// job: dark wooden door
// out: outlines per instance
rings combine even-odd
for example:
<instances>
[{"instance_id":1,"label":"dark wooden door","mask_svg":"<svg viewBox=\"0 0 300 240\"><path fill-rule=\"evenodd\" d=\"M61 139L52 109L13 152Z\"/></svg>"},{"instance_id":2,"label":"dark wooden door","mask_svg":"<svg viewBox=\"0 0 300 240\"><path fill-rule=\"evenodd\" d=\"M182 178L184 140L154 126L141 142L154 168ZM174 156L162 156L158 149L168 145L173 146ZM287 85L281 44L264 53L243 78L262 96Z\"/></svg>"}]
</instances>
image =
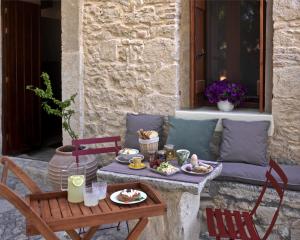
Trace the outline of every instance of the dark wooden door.
<instances>
[{"instance_id":1,"label":"dark wooden door","mask_svg":"<svg viewBox=\"0 0 300 240\"><path fill-rule=\"evenodd\" d=\"M190 99L191 107L197 107L203 104L204 99L205 81L205 58L206 52L205 45L206 47L205 38L205 26L206 28L205 19L206 19L205 14L206 14L205 9L205 0L191 0L190 4L190 13L191 19L190 23L191 31L190 30L191 35L190 53L191 70L190 93Z\"/></svg>"},{"instance_id":2,"label":"dark wooden door","mask_svg":"<svg viewBox=\"0 0 300 240\"><path fill-rule=\"evenodd\" d=\"M2 62L3 70L3 104L2 108L3 150L3 154L15 154L27 151L40 144L41 140L40 118L41 114L39 99L26 89L26 85L31 85L40 86L40 9L39 5L26 2L6 0L2 2L2 40L3 58Z\"/></svg>"}]
</instances>

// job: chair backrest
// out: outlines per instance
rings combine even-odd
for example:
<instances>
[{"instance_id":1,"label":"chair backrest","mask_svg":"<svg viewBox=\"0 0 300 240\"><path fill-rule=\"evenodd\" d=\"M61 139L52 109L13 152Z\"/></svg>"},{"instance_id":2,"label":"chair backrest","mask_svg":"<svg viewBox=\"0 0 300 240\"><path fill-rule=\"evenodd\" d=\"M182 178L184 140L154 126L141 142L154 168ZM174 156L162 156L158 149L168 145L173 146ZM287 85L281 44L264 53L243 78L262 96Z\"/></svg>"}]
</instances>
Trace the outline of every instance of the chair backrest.
<instances>
[{"instance_id":1,"label":"chair backrest","mask_svg":"<svg viewBox=\"0 0 300 240\"><path fill-rule=\"evenodd\" d=\"M1 164L3 168L2 171L1 182L2 184L6 184L6 182L8 175L8 171L11 171L27 188L33 193L38 193L42 192L35 182L19 167L11 160L8 157L4 156L0 158L0 164Z\"/></svg>"},{"instance_id":2,"label":"chair backrest","mask_svg":"<svg viewBox=\"0 0 300 240\"><path fill-rule=\"evenodd\" d=\"M259 196L253 209L250 214L254 215L262 200L268 186L270 186L275 189L279 197L279 201L278 206L274 214L270 224L263 238L262 237L263 240L267 239L273 228L276 221L278 217L280 208L282 204L284 193L285 190L288 182L288 179L286 175L279 165L274 161L271 159L269 163L270 167L268 171L266 173L266 181ZM276 175L273 174L276 173Z\"/></svg>"},{"instance_id":3,"label":"chair backrest","mask_svg":"<svg viewBox=\"0 0 300 240\"><path fill-rule=\"evenodd\" d=\"M9 188L6 184L9 169L20 181L22 181L27 188L33 193L37 193L41 192L40 188L36 185L28 175L22 170L11 160L7 157L0 157L0 163L3 165L0 186L0 195L5 199L15 206L26 218L31 220L30 221L45 239L50 240L59 240L52 230L47 224L30 206L21 196Z\"/></svg>"},{"instance_id":4,"label":"chair backrest","mask_svg":"<svg viewBox=\"0 0 300 240\"><path fill-rule=\"evenodd\" d=\"M96 154L109 153L115 153L117 157L119 150L120 152L121 147L122 146L118 145L121 140L121 136L114 136L112 137L93 138L85 139L78 139L72 140L72 145L75 146L75 150L72 153L73 156L76 156L76 162L80 161L79 160L79 156L82 155ZM103 143L114 143L114 146L110 147L100 147L84 149L80 149L81 144L82 145L96 144L100 144Z\"/></svg>"}]
</instances>

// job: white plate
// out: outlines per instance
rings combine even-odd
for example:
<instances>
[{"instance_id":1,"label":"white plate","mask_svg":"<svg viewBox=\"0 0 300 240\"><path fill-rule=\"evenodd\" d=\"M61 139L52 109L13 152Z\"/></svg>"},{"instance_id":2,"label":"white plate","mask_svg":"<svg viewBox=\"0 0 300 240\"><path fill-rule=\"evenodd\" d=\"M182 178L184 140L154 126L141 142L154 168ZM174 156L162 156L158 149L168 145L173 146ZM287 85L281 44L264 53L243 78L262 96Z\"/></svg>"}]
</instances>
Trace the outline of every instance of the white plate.
<instances>
[{"instance_id":1,"label":"white plate","mask_svg":"<svg viewBox=\"0 0 300 240\"><path fill-rule=\"evenodd\" d=\"M125 202L118 200L117 196L124 190L120 190L120 191L115 192L112 194L111 194L110 198L112 202L114 202L118 204L122 204L127 205L139 203L145 201L147 198L147 194L141 191L137 190L140 194L140 199L135 201L127 202Z\"/></svg>"},{"instance_id":2,"label":"white plate","mask_svg":"<svg viewBox=\"0 0 300 240\"><path fill-rule=\"evenodd\" d=\"M182 166L181 169L183 172L194 175L204 175L208 174L213 171L213 167L211 166L210 170L208 172L204 173L195 172L186 170L186 167L191 166L189 167L193 166L190 164L186 164Z\"/></svg>"}]
</instances>

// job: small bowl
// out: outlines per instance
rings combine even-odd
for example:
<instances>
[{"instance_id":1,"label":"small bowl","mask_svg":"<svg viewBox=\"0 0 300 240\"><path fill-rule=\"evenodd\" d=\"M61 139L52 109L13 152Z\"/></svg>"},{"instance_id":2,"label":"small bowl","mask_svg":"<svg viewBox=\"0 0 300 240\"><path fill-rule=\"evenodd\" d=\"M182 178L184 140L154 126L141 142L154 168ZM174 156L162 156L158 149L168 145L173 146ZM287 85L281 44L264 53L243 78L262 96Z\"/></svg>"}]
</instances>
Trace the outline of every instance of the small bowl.
<instances>
[{"instance_id":1,"label":"small bowl","mask_svg":"<svg viewBox=\"0 0 300 240\"><path fill-rule=\"evenodd\" d=\"M131 148L124 148L119 151L119 156L120 156L128 160L130 160L130 159L138 154L139 154L139 150Z\"/></svg>"}]
</instances>

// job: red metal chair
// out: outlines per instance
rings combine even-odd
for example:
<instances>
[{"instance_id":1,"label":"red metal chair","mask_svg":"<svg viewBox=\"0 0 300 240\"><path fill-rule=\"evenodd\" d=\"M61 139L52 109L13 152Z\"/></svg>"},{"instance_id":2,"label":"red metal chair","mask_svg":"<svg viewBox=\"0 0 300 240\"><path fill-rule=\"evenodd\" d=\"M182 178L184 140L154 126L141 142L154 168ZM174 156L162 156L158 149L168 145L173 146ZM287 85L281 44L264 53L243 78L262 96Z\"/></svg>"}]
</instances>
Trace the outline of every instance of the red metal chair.
<instances>
[{"instance_id":1,"label":"red metal chair","mask_svg":"<svg viewBox=\"0 0 300 240\"><path fill-rule=\"evenodd\" d=\"M117 157L117 155L121 148L118 144L121 140L120 136L115 136L111 137L92 138L86 139L76 139L72 140L72 145L75 146L75 150L71 154L76 157L76 162L80 161L79 160L79 156L84 155L94 154L111 153L115 153ZM97 144L101 144L104 143L114 143L114 146L108 147L100 147L84 149L80 149L81 144L82 145Z\"/></svg>"},{"instance_id":2,"label":"red metal chair","mask_svg":"<svg viewBox=\"0 0 300 240\"><path fill-rule=\"evenodd\" d=\"M87 139L76 139L72 140L72 144L75 148L75 149L72 153L72 155L76 157L76 161L78 164L79 160L79 156L84 155L96 154L109 153L113 153L117 156L119 151L121 150L121 146L117 144L121 141L121 136L114 136L112 137L91 138ZM102 144L105 143L114 143L114 146L106 147L98 147L94 148L82 149L80 147L81 145L98 144ZM117 228L118 232L120 229L120 221L115 227L111 227L100 229L98 230L101 230L113 228ZM128 223L126 220L127 230L129 234L129 230ZM84 230L80 229L80 234L85 232Z\"/></svg>"},{"instance_id":3,"label":"red metal chair","mask_svg":"<svg viewBox=\"0 0 300 240\"><path fill-rule=\"evenodd\" d=\"M271 232L277 219L279 212L279 210L283 200L284 192L288 182L288 179L285 174L281 168L277 163L270 159L270 167L266 174L266 181L258 198L254 207L251 212L245 212L235 211L207 208L206 210L208 231L210 236L216 238L217 240L223 238L235 239L250 240L254 240L261 239L266 240ZM260 238L253 221L253 217L262 200L268 186L270 186L274 188L279 196L279 203L277 209L274 214L270 224L266 232L262 238ZM281 181L277 181L273 174L275 172L278 176Z\"/></svg>"}]
</instances>

